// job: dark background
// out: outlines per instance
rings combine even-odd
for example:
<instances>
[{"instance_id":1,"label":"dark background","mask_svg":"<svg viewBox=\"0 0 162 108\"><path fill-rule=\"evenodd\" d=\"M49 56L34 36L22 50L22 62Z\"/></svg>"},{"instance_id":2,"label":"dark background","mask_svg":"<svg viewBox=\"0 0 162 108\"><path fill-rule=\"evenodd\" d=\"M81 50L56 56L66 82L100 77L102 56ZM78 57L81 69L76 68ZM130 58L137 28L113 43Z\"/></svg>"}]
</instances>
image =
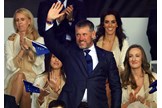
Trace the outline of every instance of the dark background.
<instances>
[{"instance_id":1,"label":"dark background","mask_svg":"<svg viewBox=\"0 0 162 108\"><path fill-rule=\"evenodd\" d=\"M119 12L122 17L148 17L149 15L150 10L158 8L157 7L157 0L85 0L85 5L87 9L86 8L87 16L90 17L99 17L101 14L102 13L109 9L113 9ZM33 13L34 17L37 17L37 12L39 4L40 1L43 1L41 0L4 0L4 17L13 17L13 13L14 13L16 9L23 7L28 9Z\"/></svg>"}]
</instances>

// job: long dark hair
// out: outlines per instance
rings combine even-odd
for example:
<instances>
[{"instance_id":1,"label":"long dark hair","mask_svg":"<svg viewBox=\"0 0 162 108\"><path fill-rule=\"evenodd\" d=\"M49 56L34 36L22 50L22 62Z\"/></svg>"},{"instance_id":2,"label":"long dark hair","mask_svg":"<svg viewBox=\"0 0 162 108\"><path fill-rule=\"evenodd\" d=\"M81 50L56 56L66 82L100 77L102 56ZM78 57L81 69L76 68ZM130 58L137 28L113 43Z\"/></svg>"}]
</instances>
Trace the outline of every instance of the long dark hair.
<instances>
[{"instance_id":1,"label":"long dark hair","mask_svg":"<svg viewBox=\"0 0 162 108\"><path fill-rule=\"evenodd\" d=\"M127 85L131 85L131 88L135 89L137 88L137 84L136 84L135 80L131 71L131 68L129 64L129 53L132 48L137 48L141 50L142 54L142 68L144 73L145 71L145 74L148 74L149 80L150 85L155 79L150 70L150 64L148 63L146 55L144 49L143 50L142 46L135 44L134 44L130 46L127 51L126 54L124 62L124 66L125 68L121 75L122 84L122 88L123 86L126 90L127 86Z\"/></svg>"},{"instance_id":2,"label":"long dark hair","mask_svg":"<svg viewBox=\"0 0 162 108\"><path fill-rule=\"evenodd\" d=\"M42 73L47 73L50 74L48 73L52 71L52 68L50 64L52 55L52 53L49 53L45 55L45 71ZM65 80L65 76L63 66L61 68L61 75L62 75L64 80ZM49 80L49 76L48 74L48 78Z\"/></svg>"},{"instance_id":3,"label":"long dark hair","mask_svg":"<svg viewBox=\"0 0 162 108\"><path fill-rule=\"evenodd\" d=\"M115 33L118 38L119 42L119 48L121 51L123 44L123 40L126 39L126 36L123 32L122 23L121 18L118 12L113 10L108 10L107 12L102 15L100 19L100 23L97 27L96 37L97 35L96 39L96 43L98 41L101 36L105 36L105 32L104 23L105 17L108 15L114 15L116 19L118 27L116 29L116 33Z\"/></svg>"},{"instance_id":4,"label":"long dark hair","mask_svg":"<svg viewBox=\"0 0 162 108\"><path fill-rule=\"evenodd\" d=\"M61 100L54 100L50 102L48 108L53 108L56 107L54 108L58 107L65 108L66 106L65 102Z\"/></svg>"}]
</instances>

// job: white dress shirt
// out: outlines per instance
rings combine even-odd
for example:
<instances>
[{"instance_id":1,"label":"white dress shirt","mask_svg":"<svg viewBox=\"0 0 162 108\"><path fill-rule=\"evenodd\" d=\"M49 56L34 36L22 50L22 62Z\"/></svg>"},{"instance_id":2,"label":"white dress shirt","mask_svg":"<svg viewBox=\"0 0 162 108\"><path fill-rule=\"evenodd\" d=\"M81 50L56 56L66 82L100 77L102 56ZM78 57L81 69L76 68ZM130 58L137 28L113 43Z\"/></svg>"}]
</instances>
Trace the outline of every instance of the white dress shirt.
<instances>
[{"instance_id":1,"label":"white dress shirt","mask_svg":"<svg viewBox=\"0 0 162 108\"><path fill-rule=\"evenodd\" d=\"M93 70L94 70L98 63L98 59L96 51L94 44L89 48L88 49L90 50L89 55L91 55L93 64ZM87 89L86 87L84 94L83 99L82 97L82 102L87 102Z\"/></svg>"}]
</instances>

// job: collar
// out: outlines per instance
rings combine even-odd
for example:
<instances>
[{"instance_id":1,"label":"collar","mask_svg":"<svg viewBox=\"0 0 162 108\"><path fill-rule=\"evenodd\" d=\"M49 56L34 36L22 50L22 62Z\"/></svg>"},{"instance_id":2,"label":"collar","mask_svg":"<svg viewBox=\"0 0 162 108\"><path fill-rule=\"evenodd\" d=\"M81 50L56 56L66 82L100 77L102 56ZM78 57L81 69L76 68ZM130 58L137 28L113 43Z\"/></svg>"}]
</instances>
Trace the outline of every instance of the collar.
<instances>
[{"instance_id":1,"label":"collar","mask_svg":"<svg viewBox=\"0 0 162 108\"><path fill-rule=\"evenodd\" d=\"M93 51L95 51L95 48L94 43L92 46L86 49L83 49L83 51L86 50L88 50L89 48L90 52Z\"/></svg>"}]
</instances>

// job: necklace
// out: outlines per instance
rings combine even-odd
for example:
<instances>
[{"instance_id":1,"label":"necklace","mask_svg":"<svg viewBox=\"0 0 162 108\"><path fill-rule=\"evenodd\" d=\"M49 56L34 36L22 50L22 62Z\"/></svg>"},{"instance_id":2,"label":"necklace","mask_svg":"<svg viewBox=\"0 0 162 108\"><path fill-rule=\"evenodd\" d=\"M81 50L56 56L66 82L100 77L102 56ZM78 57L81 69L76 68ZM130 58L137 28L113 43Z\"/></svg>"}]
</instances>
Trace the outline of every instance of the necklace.
<instances>
[{"instance_id":1,"label":"necklace","mask_svg":"<svg viewBox=\"0 0 162 108\"><path fill-rule=\"evenodd\" d=\"M54 75L54 79L53 77L55 83L56 83L60 80L58 79L61 79L61 75L55 76L57 75Z\"/></svg>"},{"instance_id":2,"label":"necklace","mask_svg":"<svg viewBox=\"0 0 162 108\"><path fill-rule=\"evenodd\" d=\"M55 86L54 84L55 87L54 92L58 94L61 88L61 75L56 76L55 74L53 79L54 79Z\"/></svg>"}]
</instances>

